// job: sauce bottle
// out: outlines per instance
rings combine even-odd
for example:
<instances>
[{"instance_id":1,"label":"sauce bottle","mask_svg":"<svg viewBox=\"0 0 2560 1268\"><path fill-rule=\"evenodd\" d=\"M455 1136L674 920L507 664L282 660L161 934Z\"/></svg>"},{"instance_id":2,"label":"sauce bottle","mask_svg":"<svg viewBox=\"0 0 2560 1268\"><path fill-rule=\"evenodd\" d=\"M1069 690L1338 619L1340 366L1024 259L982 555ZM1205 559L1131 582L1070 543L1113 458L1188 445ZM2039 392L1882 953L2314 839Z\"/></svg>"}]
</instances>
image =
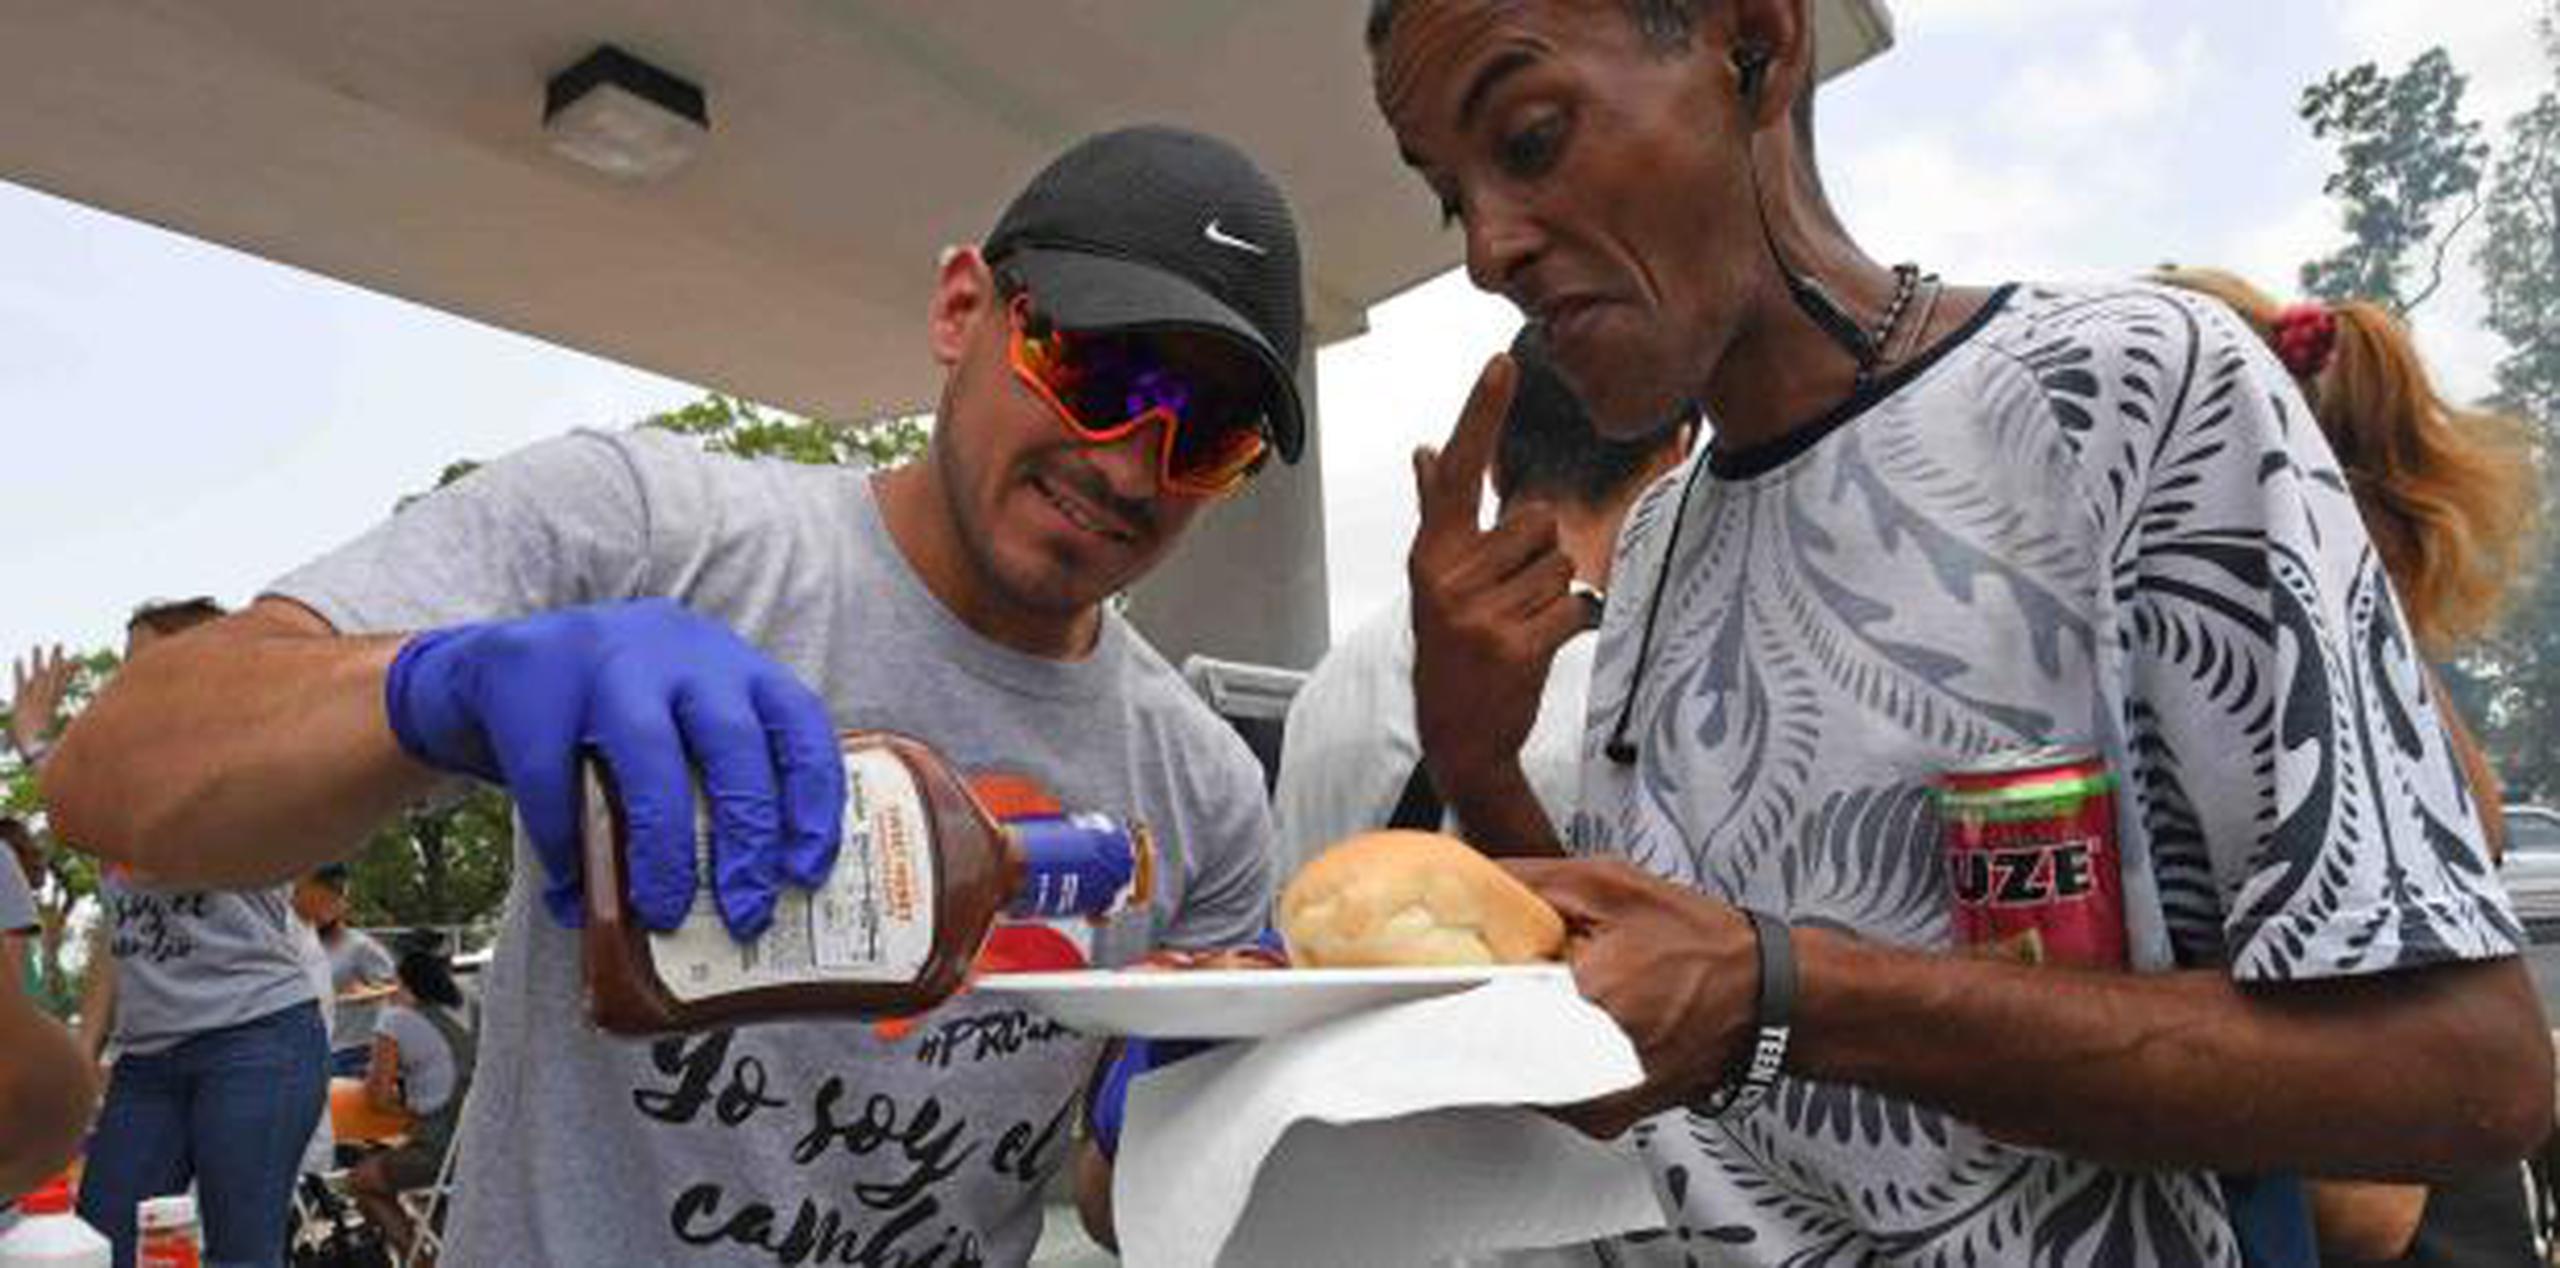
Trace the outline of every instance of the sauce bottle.
<instances>
[{"instance_id":1,"label":"sauce bottle","mask_svg":"<svg viewBox=\"0 0 2560 1268\"><path fill-rule=\"evenodd\" d=\"M1109 918L1149 900L1155 852L1146 830L1087 813L998 822L945 759L914 738L874 730L841 737L847 790L842 846L831 873L814 892L785 887L770 927L751 942L735 940L720 919L708 882L712 873L706 820L696 814L698 894L678 928L658 934L642 925L627 903L628 843L622 810L608 771L591 758L584 765L586 799L581 831L586 874L583 949L590 1010L599 1026L625 1034L655 1034L734 1022L817 1016L874 1020L923 1013L958 990L997 919Z\"/></svg>"}]
</instances>

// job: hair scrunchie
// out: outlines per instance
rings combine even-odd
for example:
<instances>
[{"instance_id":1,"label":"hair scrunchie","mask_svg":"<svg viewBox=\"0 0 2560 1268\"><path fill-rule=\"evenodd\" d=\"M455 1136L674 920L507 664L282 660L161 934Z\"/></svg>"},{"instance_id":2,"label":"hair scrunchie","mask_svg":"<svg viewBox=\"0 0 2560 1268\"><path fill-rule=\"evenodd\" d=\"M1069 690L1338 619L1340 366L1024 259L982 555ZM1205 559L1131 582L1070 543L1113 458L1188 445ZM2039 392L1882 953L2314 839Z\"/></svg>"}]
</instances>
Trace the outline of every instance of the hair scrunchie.
<instances>
[{"instance_id":1,"label":"hair scrunchie","mask_svg":"<svg viewBox=\"0 0 2560 1268\"><path fill-rule=\"evenodd\" d=\"M2338 330L2335 313L2319 303L2300 303L2285 308L2277 315L2271 328L2270 343L2281 361L2297 379L2313 380L2328 367L2336 346Z\"/></svg>"}]
</instances>

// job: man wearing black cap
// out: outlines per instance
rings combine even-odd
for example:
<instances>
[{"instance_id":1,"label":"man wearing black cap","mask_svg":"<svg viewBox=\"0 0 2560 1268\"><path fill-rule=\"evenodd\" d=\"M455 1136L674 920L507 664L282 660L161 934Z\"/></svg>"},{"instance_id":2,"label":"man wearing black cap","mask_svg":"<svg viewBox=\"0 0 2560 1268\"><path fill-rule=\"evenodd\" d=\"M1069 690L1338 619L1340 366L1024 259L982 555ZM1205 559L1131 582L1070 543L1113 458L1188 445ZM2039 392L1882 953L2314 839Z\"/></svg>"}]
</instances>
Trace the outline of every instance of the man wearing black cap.
<instances>
[{"instance_id":1,"label":"man wearing black cap","mask_svg":"<svg viewBox=\"0 0 2560 1268\"><path fill-rule=\"evenodd\" d=\"M581 1021L575 756L589 746L612 763L633 831L630 904L652 927L672 927L706 887L733 932L761 932L785 886L811 886L832 866L845 794L837 728L883 728L921 736L964 768L1027 775L1067 805L1148 823L1176 849L1148 907L1094 934L1093 960L1121 964L1158 945L1198 948L1251 939L1267 907L1272 831L1254 759L1105 601L1157 563L1204 507L1305 442L1293 381L1303 324L1295 233L1282 197L1243 155L1194 133L1136 128L1086 140L1034 179L982 247L947 253L928 317L928 344L947 376L924 459L883 474L709 457L659 433L573 434L496 462L277 583L251 611L134 663L59 746L46 777L65 836L174 880L269 880L344 854L378 821L457 773L504 784L520 810L518 877L484 995L481 1074L464 1113L450 1256L456 1263L1023 1263L1039 1235L1041 1190L1066 1151L1068 1110L1097 1053L1092 1041L996 1003L965 995L895 1036L856 1024L774 1024L635 1043L604 1036ZM693 773L713 825L708 876L693 868Z\"/></svg>"}]
</instances>

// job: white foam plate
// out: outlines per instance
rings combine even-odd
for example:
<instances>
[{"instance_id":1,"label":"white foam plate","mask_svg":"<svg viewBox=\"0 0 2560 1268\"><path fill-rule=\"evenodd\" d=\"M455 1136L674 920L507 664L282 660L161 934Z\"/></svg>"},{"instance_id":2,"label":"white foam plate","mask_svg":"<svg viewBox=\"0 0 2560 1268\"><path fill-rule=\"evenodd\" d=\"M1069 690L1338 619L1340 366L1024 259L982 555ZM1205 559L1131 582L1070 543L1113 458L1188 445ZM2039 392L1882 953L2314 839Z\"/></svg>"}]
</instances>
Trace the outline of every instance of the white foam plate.
<instances>
[{"instance_id":1,"label":"white foam plate","mask_svg":"<svg viewBox=\"0 0 2560 1268\"><path fill-rule=\"evenodd\" d=\"M1177 1038L1258 1038L1292 1032L1333 1018L1386 1005L1457 993L1499 978L1522 976L1570 977L1568 967L1551 965L1366 969L1168 970L1094 970L986 975L973 984L976 992L1012 996L1058 1021L1090 1034Z\"/></svg>"}]
</instances>

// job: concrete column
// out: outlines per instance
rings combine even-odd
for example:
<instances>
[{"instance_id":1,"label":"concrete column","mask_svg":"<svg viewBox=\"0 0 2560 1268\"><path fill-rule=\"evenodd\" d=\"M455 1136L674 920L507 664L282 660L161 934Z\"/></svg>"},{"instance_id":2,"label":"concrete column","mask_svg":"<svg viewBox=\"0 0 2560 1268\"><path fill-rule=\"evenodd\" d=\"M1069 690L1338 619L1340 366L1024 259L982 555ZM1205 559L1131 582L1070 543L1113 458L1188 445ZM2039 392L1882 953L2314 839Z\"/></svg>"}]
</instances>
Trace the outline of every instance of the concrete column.
<instances>
[{"instance_id":1,"label":"concrete column","mask_svg":"<svg viewBox=\"0 0 2560 1268\"><path fill-rule=\"evenodd\" d=\"M1207 508L1172 554L1130 592L1127 614L1176 669L1190 654L1304 670L1321 656L1329 642L1320 428L1311 346L1300 388L1307 415L1308 440L1297 465L1272 462L1241 494Z\"/></svg>"}]
</instances>

